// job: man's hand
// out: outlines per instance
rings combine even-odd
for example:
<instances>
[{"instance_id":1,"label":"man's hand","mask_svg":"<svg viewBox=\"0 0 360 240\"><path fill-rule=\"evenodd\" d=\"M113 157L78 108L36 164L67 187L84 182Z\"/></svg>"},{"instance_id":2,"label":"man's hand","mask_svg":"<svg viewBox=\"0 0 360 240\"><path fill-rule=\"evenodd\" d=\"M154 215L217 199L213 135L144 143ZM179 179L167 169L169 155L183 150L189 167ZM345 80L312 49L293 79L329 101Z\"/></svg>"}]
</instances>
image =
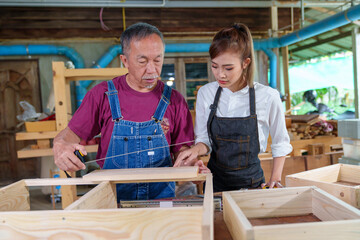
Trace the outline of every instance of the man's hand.
<instances>
[{"instance_id":1,"label":"man's hand","mask_svg":"<svg viewBox=\"0 0 360 240\"><path fill-rule=\"evenodd\" d=\"M59 167L60 170L74 172L86 168L79 158L74 154L75 150L80 150L85 156L87 153L84 146L79 144L80 138L73 132L68 128L63 130L55 137L53 145L54 159L55 164Z\"/></svg>"}]
</instances>

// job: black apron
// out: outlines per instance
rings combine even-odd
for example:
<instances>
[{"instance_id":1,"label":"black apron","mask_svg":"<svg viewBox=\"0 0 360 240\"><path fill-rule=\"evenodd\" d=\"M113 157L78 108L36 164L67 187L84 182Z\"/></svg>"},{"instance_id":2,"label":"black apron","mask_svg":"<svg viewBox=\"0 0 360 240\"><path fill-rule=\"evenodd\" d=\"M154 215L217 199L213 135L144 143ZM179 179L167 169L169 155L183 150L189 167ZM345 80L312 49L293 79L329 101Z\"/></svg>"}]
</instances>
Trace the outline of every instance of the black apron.
<instances>
[{"instance_id":1,"label":"black apron","mask_svg":"<svg viewBox=\"0 0 360 240\"><path fill-rule=\"evenodd\" d=\"M258 136L258 131L257 118L255 104L255 92L254 88L249 88L250 116L229 118L216 116L216 111L222 88L219 86L213 103L210 107L211 110L207 124L208 132L212 150L208 166L213 175L213 184L214 192L237 190L244 188L258 188L264 181L264 177L258 156L260 150L260 146Z\"/></svg>"}]
</instances>

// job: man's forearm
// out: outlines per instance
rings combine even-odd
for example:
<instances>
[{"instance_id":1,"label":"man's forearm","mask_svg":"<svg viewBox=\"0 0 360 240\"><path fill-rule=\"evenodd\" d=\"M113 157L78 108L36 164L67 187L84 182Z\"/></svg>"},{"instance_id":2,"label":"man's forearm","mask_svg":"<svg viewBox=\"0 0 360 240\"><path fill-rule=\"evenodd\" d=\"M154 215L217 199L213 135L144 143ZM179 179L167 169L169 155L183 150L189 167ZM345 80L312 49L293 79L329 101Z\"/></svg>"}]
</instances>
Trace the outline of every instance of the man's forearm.
<instances>
[{"instance_id":1,"label":"man's forearm","mask_svg":"<svg viewBox=\"0 0 360 240\"><path fill-rule=\"evenodd\" d=\"M60 142L73 143L79 143L81 139L68 127L67 127L64 129L58 134L56 136L54 139L54 145Z\"/></svg>"}]
</instances>

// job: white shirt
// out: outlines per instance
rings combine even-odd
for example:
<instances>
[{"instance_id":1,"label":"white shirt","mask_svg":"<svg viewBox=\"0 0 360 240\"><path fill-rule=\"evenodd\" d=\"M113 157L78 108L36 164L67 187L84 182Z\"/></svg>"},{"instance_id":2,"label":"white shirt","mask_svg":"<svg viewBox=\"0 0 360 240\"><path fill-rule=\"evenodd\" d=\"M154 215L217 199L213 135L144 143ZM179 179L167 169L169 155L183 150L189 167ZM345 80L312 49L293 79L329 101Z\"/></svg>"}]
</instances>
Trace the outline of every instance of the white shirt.
<instances>
[{"instance_id":1,"label":"white shirt","mask_svg":"<svg viewBox=\"0 0 360 240\"><path fill-rule=\"evenodd\" d=\"M267 141L270 132L272 140L271 148L273 157L278 157L285 156L291 152L292 148L286 127L284 114L280 96L277 90L259 83L254 83L256 106L256 111L258 123L258 129L260 148L260 152L265 152L267 147ZM200 88L197 95L196 106L195 135L195 143L201 142L205 144L211 149L207 129L207 122L210 111L210 106L213 102L218 88L219 86L217 82L211 82ZM233 92L227 88L223 88L220 97L216 113L216 116L221 117L245 117L250 115L249 98L249 87L248 86L236 92Z\"/></svg>"}]
</instances>

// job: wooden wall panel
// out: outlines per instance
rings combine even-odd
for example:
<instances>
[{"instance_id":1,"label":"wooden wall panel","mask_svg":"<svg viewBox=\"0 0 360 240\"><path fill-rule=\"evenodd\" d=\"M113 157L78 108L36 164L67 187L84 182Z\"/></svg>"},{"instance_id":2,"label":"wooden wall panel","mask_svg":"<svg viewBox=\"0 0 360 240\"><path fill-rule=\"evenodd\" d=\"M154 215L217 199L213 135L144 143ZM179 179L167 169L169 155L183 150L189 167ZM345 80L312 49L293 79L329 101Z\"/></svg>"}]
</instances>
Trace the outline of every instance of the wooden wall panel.
<instances>
[{"instance_id":1,"label":"wooden wall panel","mask_svg":"<svg viewBox=\"0 0 360 240\"><path fill-rule=\"evenodd\" d=\"M112 30L106 31L101 28L99 16L100 8L51 8L47 7L41 8L20 8L2 7L0 10L0 30L1 38L5 39L18 38L22 39L39 38L61 38L84 37L119 37L123 29L123 18L121 8L104 8L103 15L103 22ZM232 25L235 22L241 22L247 24L255 36L267 37L267 29L271 28L270 21L270 9L266 8L125 8L126 26L142 21L155 25L166 35L171 32L173 37L175 32L180 36L196 36L203 35L207 32L210 37L221 28ZM290 25L291 21L291 14L290 9L284 8L278 9L279 21L279 28ZM299 9L294 9L295 23L299 18Z\"/></svg>"}]
</instances>

